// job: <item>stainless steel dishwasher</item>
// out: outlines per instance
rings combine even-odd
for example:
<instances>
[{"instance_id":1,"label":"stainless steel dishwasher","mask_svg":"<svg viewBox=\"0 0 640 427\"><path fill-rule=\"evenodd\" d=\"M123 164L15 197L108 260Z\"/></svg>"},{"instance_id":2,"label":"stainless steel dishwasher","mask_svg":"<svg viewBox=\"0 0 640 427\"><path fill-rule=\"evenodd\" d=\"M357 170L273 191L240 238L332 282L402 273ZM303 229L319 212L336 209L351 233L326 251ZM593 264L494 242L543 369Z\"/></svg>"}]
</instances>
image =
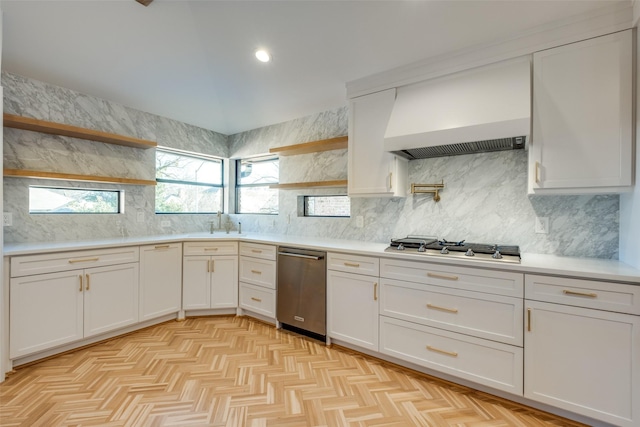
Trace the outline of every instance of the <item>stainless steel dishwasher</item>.
<instances>
[{"instance_id":1,"label":"stainless steel dishwasher","mask_svg":"<svg viewBox=\"0 0 640 427\"><path fill-rule=\"evenodd\" d=\"M279 247L277 262L277 296L276 317L278 322L326 337L326 252L287 247Z\"/></svg>"}]
</instances>

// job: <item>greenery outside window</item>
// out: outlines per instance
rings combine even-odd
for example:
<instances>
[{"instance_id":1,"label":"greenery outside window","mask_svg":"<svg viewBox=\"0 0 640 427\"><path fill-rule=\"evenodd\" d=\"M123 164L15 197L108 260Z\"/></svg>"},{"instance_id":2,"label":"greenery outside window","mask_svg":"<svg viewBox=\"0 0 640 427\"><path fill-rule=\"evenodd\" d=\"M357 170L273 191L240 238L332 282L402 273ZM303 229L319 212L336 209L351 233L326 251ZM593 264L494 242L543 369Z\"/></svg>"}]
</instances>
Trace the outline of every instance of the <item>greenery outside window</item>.
<instances>
[{"instance_id":1,"label":"greenery outside window","mask_svg":"<svg viewBox=\"0 0 640 427\"><path fill-rule=\"evenodd\" d=\"M333 196L304 196L304 216L311 217L350 217L350 198L345 195L335 195Z\"/></svg>"},{"instance_id":2,"label":"greenery outside window","mask_svg":"<svg viewBox=\"0 0 640 427\"><path fill-rule=\"evenodd\" d=\"M107 190L89 189L35 186L29 186L29 214L117 214L123 212L123 198L124 192L120 190Z\"/></svg>"},{"instance_id":3,"label":"greenery outside window","mask_svg":"<svg viewBox=\"0 0 640 427\"><path fill-rule=\"evenodd\" d=\"M278 184L279 180L279 160L275 157L260 157L262 158L244 159L236 160L236 213L243 214L278 214L278 198L279 194L278 189L269 188L270 185Z\"/></svg>"},{"instance_id":4,"label":"greenery outside window","mask_svg":"<svg viewBox=\"0 0 640 427\"><path fill-rule=\"evenodd\" d=\"M223 210L223 160L214 157L164 148L157 148L156 153L156 194L155 209L156 213L214 213Z\"/></svg>"}]
</instances>

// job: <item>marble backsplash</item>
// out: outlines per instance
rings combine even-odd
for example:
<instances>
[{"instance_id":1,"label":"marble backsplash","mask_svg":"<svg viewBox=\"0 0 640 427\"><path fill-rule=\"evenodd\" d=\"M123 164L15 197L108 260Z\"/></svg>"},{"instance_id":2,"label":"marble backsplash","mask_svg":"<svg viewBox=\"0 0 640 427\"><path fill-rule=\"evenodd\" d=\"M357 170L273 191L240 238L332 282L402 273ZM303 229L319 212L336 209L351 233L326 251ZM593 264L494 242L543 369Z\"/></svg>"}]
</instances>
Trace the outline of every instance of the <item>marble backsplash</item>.
<instances>
[{"instance_id":1,"label":"marble backsplash","mask_svg":"<svg viewBox=\"0 0 640 427\"><path fill-rule=\"evenodd\" d=\"M352 198L350 218L312 218L299 216L299 197L305 195L346 194L346 188L279 191L280 215L229 215L235 227L240 220L244 231L339 238L382 242L409 234L434 235L445 239L520 245L523 251L582 257L618 258L619 200L618 195L548 196L527 196L527 152L519 150L410 161L409 180L416 183L445 182L441 202L435 203L430 195L416 195L405 198ZM346 135L348 130L348 109L344 107L286 122L229 136L132 109L66 89L2 72L5 112L155 140L159 145L223 157L238 158L268 153L269 148ZM91 184L92 188L120 188L125 190L125 213L117 215L28 215L28 186L35 183L87 188L86 183L4 178L4 211L13 213L14 226L4 228L6 243L80 240L128 235L175 234L208 230L211 215L155 215L155 187ZM154 179L154 150L139 150L9 129L4 130L4 166L79 173L101 174ZM280 159L280 182L316 181L347 178L347 150L334 151L286 157ZM535 216L550 217L550 234L534 234ZM137 212L144 212L145 222L137 222ZM362 217L364 226L356 227L357 217ZM172 226L160 227L164 220L169 220Z\"/></svg>"}]
</instances>

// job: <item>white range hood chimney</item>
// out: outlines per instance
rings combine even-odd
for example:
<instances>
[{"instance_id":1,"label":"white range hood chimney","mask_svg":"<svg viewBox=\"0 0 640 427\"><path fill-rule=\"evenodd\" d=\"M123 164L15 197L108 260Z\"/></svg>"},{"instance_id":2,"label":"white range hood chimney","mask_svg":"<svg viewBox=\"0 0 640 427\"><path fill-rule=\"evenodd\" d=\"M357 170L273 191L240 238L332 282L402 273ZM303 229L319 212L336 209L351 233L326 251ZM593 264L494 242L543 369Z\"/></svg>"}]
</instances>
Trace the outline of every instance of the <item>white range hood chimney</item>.
<instances>
[{"instance_id":1,"label":"white range hood chimney","mask_svg":"<svg viewBox=\"0 0 640 427\"><path fill-rule=\"evenodd\" d=\"M497 63L398 88L396 100L386 131L384 143L385 149L410 159L519 148L524 148L525 138L530 134L531 110L531 73L530 56Z\"/></svg>"}]
</instances>

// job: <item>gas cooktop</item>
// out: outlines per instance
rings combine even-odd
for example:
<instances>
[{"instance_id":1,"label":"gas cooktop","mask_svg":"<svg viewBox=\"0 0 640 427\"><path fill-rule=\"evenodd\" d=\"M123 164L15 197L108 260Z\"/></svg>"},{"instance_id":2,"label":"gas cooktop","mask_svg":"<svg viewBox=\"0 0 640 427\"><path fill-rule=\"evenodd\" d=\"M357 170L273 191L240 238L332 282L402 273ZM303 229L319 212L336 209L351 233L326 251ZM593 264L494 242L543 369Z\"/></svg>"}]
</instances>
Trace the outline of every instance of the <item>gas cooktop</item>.
<instances>
[{"instance_id":1,"label":"gas cooktop","mask_svg":"<svg viewBox=\"0 0 640 427\"><path fill-rule=\"evenodd\" d=\"M445 258L475 259L488 261L514 263L520 263L520 252L518 246L511 246L494 244L472 243L468 243L464 240L460 241L449 241L432 237L420 236L406 236L408 237L397 239L392 239L390 245L385 251L392 252L417 254Z\"/></svg>"}]
</instances>

